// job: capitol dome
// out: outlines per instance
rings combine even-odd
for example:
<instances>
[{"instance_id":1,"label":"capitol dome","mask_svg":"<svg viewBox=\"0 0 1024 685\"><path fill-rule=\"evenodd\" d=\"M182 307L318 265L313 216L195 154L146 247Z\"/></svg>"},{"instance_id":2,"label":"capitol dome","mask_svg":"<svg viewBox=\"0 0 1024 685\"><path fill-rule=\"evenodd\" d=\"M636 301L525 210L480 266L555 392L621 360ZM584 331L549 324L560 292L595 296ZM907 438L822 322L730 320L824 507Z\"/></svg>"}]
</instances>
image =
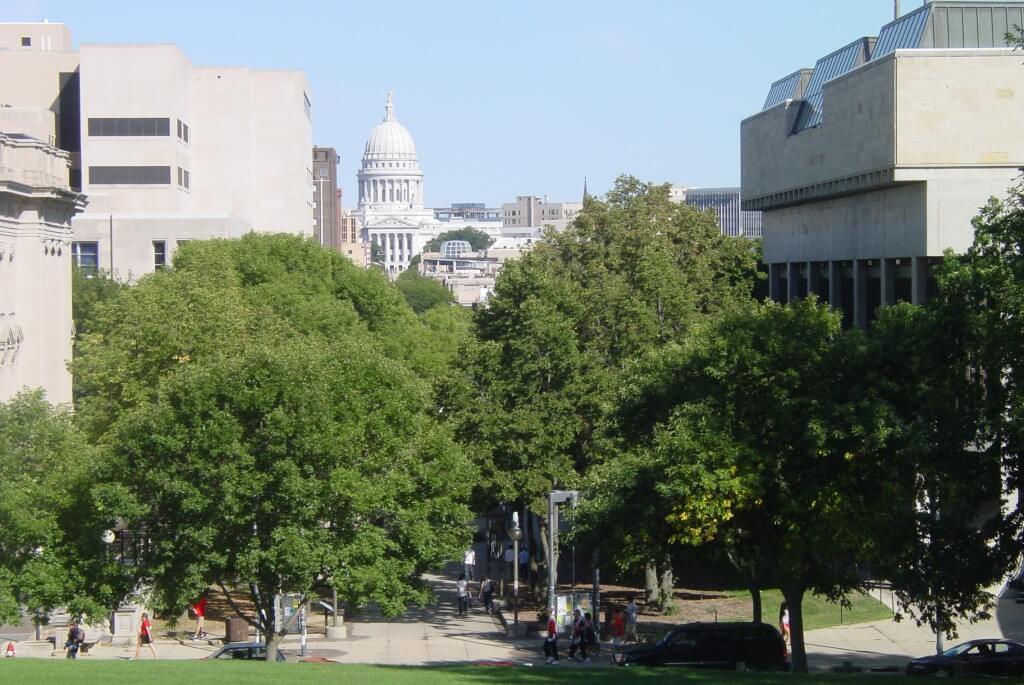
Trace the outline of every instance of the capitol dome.
<instances>
[{"instance_id":1,"label":"capitol dome","mask_svg":"<svg viewBox=\"0 0 1024 685\"><path fill-rule=\"evenodd\" d=\"M389 91L384 118L372 131L366 143L363 157L363 161L417 161L417 155L414 142L408 130L395 119L391 94Z\"/></svg>"}]
</instances>

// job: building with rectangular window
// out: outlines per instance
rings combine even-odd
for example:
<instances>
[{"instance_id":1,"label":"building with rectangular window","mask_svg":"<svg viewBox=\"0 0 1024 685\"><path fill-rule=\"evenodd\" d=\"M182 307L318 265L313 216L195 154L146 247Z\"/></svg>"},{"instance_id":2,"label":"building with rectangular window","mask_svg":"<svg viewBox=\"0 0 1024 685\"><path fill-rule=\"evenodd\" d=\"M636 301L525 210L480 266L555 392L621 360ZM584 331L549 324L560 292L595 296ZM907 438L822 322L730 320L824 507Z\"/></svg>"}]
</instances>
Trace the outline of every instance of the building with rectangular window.
<instances>
[{"instance_id":1,"label":"building with rectangular window","mask_svg":"<svg viewBox=\"0 0 1024 685\"><path fill-rule=\"evenodd\" d=\"M549 202L546 195L542 198L537 196L517 196L516 201L511 203L503 203L502 208L503 226L516 228L552 226L557 230L563 230L574 221L576 216L583 208L582 202Z\"/></svg>"},{"instance_id":2,"label":"building with rectangular window","mask_svg":"<svg viewBox=\"0 0 1024 685\"><path fill-rule=\"evenodd\" d=\"M670 199L693 206L702 210L714 210L718 219L722 235L737 237L761 238L761 212L742 210L740 187L710 187L704 188L673 185L670 189Z\"/></svg>"},{"instance_id":3,"label":"building with rectangular window","mask_svg":"<svg viewBox=\"0 0 1024 685\"><path fill-rule=\"evenodd\" d=\"M1021 54L1007 48L1003 35L1015 25L1024 25L1024 2L955 2L935 0L882 27L877 37L860 38L819 59L812 70L802 69L773 83L761 111L741 122L742 209L762 212L764 261L769 265L770 296L784 302L813 293L843 310L847 322L867 327L878 307L901 300L922 303L936 287L930 269L946 250L965 251L973 241L972 219L991 196L1004 196L1024 165L1024 73Z\"/></svg>"},{"instance_id":4,"label":"building with rectangular window","mask_svg":"<svg viewBox=\"0 0 1024 685\"><path fill-rule=\"evenodd\" d=\"M309 87L302 72L194 66L175 45L84 45L72 52L69 31L59 24L0 24L0 72L8 76L0 93L0 104L47 110L54 114L50 139L71 154L70 185L89 196L88 210L75 217L73 227L76 255L124 278L138 277L172 261L177 246L186 240L237 236L249 231L313 234L313 182ZM30 38L31 47L18 47L22 37Z\"/></svg>"},{"instance_id":5,"label":"building with rectangular window","mask_svg":"<svg viewBox=\"0 0 1024 685\"><path fill-rule=\"evenodd\" d=\"M336 150L332 147L314 147L312 155L313 183L313 217L314 235L320 244L338 249L341 243L335 243L335 237L338 233L338 220L340 216L340 199L338 193L338 181L337 172L339 160Z\"/></svg>"},{"instance_id":6,"label":"building with rectangular window","mask_svg":"<svg viewBox=\"0 0 1024 685\"><path fill-rule=\"evenodd\" d=\"M85 204L84 197L70 189L69 182L70 154L35 136L18 131L26 121L53 119L52 112L41 111L35 116L26 116L28 111L0 108L0 402L6 401L25 388L42 388L50 402L69 405L72 399L71 377L66 364L71 360L73 331L71 308L71 219Z\"/></svg>"}]
</instances>

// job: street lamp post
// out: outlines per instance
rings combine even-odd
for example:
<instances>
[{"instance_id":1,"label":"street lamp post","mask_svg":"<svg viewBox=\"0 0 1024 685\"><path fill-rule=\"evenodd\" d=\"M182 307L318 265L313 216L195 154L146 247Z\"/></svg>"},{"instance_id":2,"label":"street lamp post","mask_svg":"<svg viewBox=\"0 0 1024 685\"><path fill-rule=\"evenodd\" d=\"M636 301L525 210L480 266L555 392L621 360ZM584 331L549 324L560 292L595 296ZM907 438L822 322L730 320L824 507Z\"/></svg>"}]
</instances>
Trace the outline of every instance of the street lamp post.
<instances>
[{"instance_id":1,"label":"street lamp post","mask_svg":"<svg viewBox=\"0 0 1024 685\"><path fill-rule=\"evenodd\" d=\"M513 585L514 617L514 625L518 625L518 612L519 568L519 543L522 538L523 534L519 525L518 512L513 512L513 524L509 534L513 542L513 572L514 576Z\"/></svg>"}]
</instances>

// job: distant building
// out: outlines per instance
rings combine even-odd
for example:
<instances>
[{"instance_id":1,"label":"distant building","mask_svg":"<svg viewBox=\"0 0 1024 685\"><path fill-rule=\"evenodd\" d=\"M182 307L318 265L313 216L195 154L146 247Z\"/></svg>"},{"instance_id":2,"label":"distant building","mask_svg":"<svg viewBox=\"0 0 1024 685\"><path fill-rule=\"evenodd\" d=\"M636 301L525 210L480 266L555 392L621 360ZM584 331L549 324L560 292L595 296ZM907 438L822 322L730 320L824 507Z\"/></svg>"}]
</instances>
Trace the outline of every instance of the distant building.
<instances>
[{"instance_id":1,"label":"distant building","mask_svg":"<svg viewBox=\"0 0 1024 685\"><path fill-rule=\"evenodd\" d=\"M334 236L338 233L339 207L339 196L337 171L339 160L336 150L332 147L314 147L312 155L313 187L313 216L314 236L321 245L338 249L340 244L334 244Z\"/></svg>"},{"instance_id":2,"label":"distant building","mask_svg":"<svg viewBox=\"0 0 1024 685\"><path fill-rule=\"evenodd\" d=\"M66 364L71 360L73 331L71 308L71 219L85 207L85 199L69 187L70 154L43 140L13 130L23 128L25 121L50 120L43 130L53 130L53 112L0 109L0 402L6 401L25 388L43 388L50 403L71 404L71 376ZM32 35L37 44L47 44L37 35Z\"/></svg>"},{"instance_id":3,"label":"distant building","mask_svg":"<svg viewBox=\"0 0 1024 685\"><path fill-rule=\"evenodd\" d=\"M239 236L249 231L312 234L311 105L307 81L300 71L195 66L172 44L85 45L73 52L70 31L61 24L1 24L0 29L0 73L5 75L0 104L50 112L50 130L38 136L72 154L68 183L88 195L88 209L73 220L73 250L79 263L95 263L124 277L137 277L169 263L178 245L188 240Z\"/></svg>"},{"instance_id":4,"label":"distant building","mask_svg":"<svg viewBox=\"0 0 1024 685\"><path fill-rule=\"evenodd\" d=\"M1024 128L1021 117L1024 74L1020 52L1006 47L1003 34L1024 23L1024 2L954 2L935 0L881 27L878 37L860 38L819 59L813 70L799 70L772 84L762 109L741 122L743 208L763 212L763 259L769 266L770 297L785 303L812 293L843 311L848 324L869 325L878 307L901 301L923 303L937 287L931 269L947 249L963 253L973 242L972 219L991 196L1004 196L1024 165Z\"/></svg>"},{"instance_id":5,"label":"distant building","mask_svg":"<svg viewBox=\"0 0 1024 685\"><path fill-rule=\"evenodd\" d=\"M472 251L467 241L447 241L442 243L440 252L422 252L419 270L421 275L438 280L452 293L457 303L463 306L485 306L494 288L496 279L506 261L517 258L533 247L536 241L531 238L500 238L486 250Z\"/></svg>"},{"instance_id":6,"label":"distant building","mask_svg":"<svg viewBox=\"0 0 1024 685\"><path fill-rule=\"evenodd\" d=\"M449 208L437 208L433 209L435 218L441 221L456 223L461 220L492 224L500 227L502 223L502 208L487 208L484 203L453 203Z\"/></svg>"},{"instance_id":7,"label":"distant building","mask_svg":"<svg viewBox=\"0 0 1024 685\"><path fill-rule=\"evenodd\" d=\"M547 197L527 196L517 196L516 201L503 204L502 209L503 227L510 228L542 227L548 225L552 226L557 230L563 230L574 221L583 208L582 202L548 202Z\"/></svg>"},{"instance_id":8,"label":"distant building","mask_svg":"<svg viewBox=\"0 0 1024 685\"><path fill-rule=\"evenodd\" d=\"M363 233L358 218L352 214L351 210L340 208L342 191L338 190L338 198L339 214L338 219L336 237L333 244L337 245L336 249L360 267L366 267L370 265L369 243L363 237Z\"/></svg>"},{"instance_id":9,"label":"distant building","mask_svg":"<svg viewBox=\"0 0 1024 685\"><path fill-rule=\"evenodd\" d=\"M757 238L761 237L761 212L742 210L740 187L723 187L693 188L682 186L671 186L670 197L673 201L685 203L703 210L711 209L715 211L723 235L736 237Z\"/></svg>"}]
</instances>

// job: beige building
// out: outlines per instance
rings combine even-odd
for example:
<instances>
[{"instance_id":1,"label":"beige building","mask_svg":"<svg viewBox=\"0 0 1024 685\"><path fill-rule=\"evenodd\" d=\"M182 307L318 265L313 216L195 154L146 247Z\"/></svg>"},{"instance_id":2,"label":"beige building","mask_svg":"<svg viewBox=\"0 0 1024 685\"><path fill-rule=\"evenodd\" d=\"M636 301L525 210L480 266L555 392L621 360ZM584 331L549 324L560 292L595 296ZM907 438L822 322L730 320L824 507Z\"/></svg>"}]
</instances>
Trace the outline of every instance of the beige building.
<instances>
[{"instance_id":1,"label":"beige building","mask_svg":"<svg viewBox=\"0 0 1024 685\"><path fill-rule=\"evenodd\" d=\"M335 241L336 249L360 267L368 267L370 262L369 245L362 237L362 228L358 219L350 210L340 208L342 190L338 190L338 212L337 229Z\"/></svg>"},{"instance_id":2,"label":"beige building","mask_svg":"<svg viewBox=\"0 0 1024 685\"><path fill-rule=\"evenodd\" d=\"M518 228L552 226L557 230L563 230L575 220L577 214L582 211L583 206L581 202L549 202L546 196L542 197L532 196L517 196L516 202L502 204L502 213L503 227Z\"/></svg>"},{"instance_id":3,"label":"beige building","mask_svg":"<svg viewBox=\"0 0 1024 685\"><path fill-rule=\"evenodd\" d=\"M69 188L70 154L32 135L53 126L53 113L42 111L0 109L0 401L5 401L25 388L42 388L51 403L68 404L72 401L71 377L66 364L71 360L73 329L71 311L71 218L84 207L84 198Z\"/></svg>"},{"instance_id":4,"label":"beige building","mask_svg":"<svg viewBox=\"0 0 1024 685\"><path fill-rule=\"evenodd\" d=\"M843 310L848 322L868 326L878 306L900 301L923 302L936 287L930 269L946 250L963 251L973 242L972 219L991 196L1003 197L1024 164L1024 70L1020 53L1006 48L1003 36L1015 24L1024 25L1024 2L987 3L935 1L881 28L878 38L861 38L819 60L813 70L802 69L772 84L762 111L741 122L741 141L743 209L762 211L764 261L770 266L770 296L783 302L813 293Z\"/></svg>"},{"instance_id":5,"label":"beige building","mask_svg":"<svg viewBox=\"0 0 1024 685\"><path fill-rule=\"evenodd\" d=\"M81 265L105 268L123 277L137 277L169 263L178 245L187 240L237 236L249 231L313 234L313 187L311 151L311 105L305 76L299 71L259 71L236 67L195 67L174 45L85 45L77 52L70 50L70 32L60 25L44 24L0 24L0 73L15 75L0 93L0 104L48 109L54 113L53 141L72 155L71 185L89 196L89 209L74 220L74 257ZM20 47L27 36L31 45Z\"/></svg>"}]
</instances>

